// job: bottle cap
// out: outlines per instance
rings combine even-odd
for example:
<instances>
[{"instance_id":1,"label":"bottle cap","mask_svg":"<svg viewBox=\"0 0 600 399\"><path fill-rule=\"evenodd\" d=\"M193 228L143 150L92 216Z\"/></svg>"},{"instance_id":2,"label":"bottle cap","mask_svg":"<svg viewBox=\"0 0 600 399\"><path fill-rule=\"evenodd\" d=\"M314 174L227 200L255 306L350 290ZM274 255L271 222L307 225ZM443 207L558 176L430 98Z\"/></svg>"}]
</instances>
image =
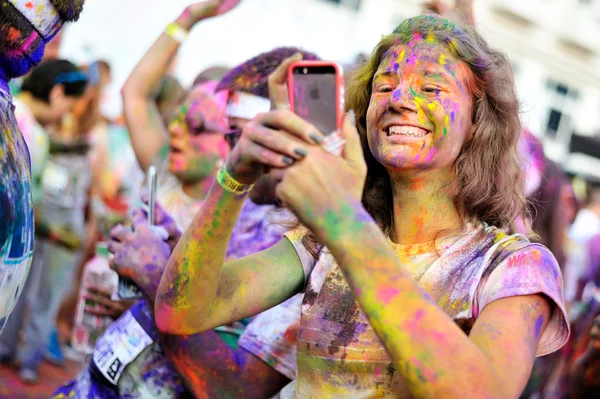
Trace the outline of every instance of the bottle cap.
<instances>
[{"instance_id":1,"label":"bottle cap","mask_svg":"<svg viewBox=\"0 0 600 399\"><path fill-rule=\"evenodd\" d=\"M108 250L107 243L103 242L100 242L96 244L96 255L107 258L109 257L110 253Z\"/></svg>"}]
</instances>

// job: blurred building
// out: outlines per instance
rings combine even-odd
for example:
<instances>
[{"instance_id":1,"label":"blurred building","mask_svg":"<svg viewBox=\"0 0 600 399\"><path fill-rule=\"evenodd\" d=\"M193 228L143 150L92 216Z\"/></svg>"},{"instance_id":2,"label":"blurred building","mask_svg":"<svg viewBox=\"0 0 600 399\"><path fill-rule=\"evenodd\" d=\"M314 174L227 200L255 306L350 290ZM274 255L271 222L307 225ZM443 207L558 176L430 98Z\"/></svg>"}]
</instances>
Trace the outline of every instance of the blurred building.
<instances>
[{"instance_id":1,"label":"blurred building","mask_svg":"<svg viewBox=\"0 0 600 399\"><path fill-rule=\"evenodd\" d=\"M477 26L484 37L508 54L514 67L522 106L524 124L537 135L544 137L548 155L573 172L594 174L600 178L600 145L594 136L600 135L600 0L474 0ZM403 20L421 12L422 0L243 0L237 9L227 15L203 22L195 28L181 50L177 63L177 73L184 83L191 83L199 71L212 65L234 65L258 53L278 46L293 45L315 52L323 58L347 64L353 62L359 53L369 54L382 35L389 33ZM63 55L83 62L93 54L113 61L114 79L118 89L147 48L169 22L179 15L190 0L87 0L84 12L79 22L69 28L64 40Z\"/></svg>"},{"instance_id":2,"label":"blurred building","mask_svg":"<svg viewBox=\"0 0 600 399\"><path fill-rule=\"evenodd\" d=\"M524 124L536 134L543 137L547 154L571 173L600 175L600 0L475 0L480 32L491 42L506 51L514 66L522 107Z\"/></svg>"}]
</instances>

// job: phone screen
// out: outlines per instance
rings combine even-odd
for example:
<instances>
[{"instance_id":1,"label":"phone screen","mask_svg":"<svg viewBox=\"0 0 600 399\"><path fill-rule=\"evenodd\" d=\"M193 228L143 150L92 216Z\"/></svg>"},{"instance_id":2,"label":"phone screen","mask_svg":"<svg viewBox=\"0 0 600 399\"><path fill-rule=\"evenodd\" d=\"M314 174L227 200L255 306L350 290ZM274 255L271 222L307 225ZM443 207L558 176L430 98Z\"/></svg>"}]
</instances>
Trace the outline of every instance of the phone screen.
<instances>
[{"instance_id":1,"label":"phone screen","mask_svg":"<svg viewBox=\"0 0 600 399\"><path fill-rule=\"evenodd\" d=\"M293 71L293 92L294 112L317 127L320 132L325 135L329 135L337 130L337 107L336 69L332 66L296 66Z\"/></svg>"}]
</instances>

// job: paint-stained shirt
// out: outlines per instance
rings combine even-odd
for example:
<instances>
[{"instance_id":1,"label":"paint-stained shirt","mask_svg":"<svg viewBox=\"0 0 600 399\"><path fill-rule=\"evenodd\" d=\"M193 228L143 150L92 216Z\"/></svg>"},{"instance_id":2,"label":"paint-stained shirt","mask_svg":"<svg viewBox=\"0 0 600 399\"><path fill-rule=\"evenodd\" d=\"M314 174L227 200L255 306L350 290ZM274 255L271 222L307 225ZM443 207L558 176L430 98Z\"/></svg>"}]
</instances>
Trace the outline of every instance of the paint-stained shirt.
<instances>
[{"instance_id":1,"label":"paint-stained shirt","mask_svg":"<svg viewBox=\"0 0 600 399\"><path fill-rule=\"evenodd\" d=\"M18 127L11 101L12 97L7 83L0 79L0 232L0 333L17 302L29 272L33 252L34 234L34 226L33 201L31 189L31 166L28 148Z\"/></svg>"},{"instance_id":2,"label":"paint-stained shirt","mask_svg":"<svg viewBox=\"0 0 600 399\"><path fill-rule=\"evenodd\" d=\"M543 245L529 243L523 236L508 236L502 231L492 227L471 225L464 234L451 238L441 239L436 243L402 246L390 242L398 257L431 298L468 334L481 311L490 303L498 299L519 295L544 294L556 305L549 323L540 340L536 354L540 356L557 350L566 342L569 332L563 300L560 269L551 253ZM373 397L400 398L411 397L400 373L395 369L385 348L370 325L366 315L362 312L333 256L325 249L316 261L301 243L302 232L289 232L287 236L296 249L303 266L307 279L297 346L297 380L282 391L281 398L301 398L310 397L369 398Z\"/></svg>"},{"instance_id":3,"label":"paint-stained shirt","mask_svg":"<svg viewBox=\"0 0 600 399\"><path fill-rule=\"evenodd\" d=\"M296 377L296 346L297 334L300 323L300 317L303 294L298 294L281 304L254 317L241 336L239 342L240 347L255 355L281 374L293 381Z\"/></svg>"}]
</instances>

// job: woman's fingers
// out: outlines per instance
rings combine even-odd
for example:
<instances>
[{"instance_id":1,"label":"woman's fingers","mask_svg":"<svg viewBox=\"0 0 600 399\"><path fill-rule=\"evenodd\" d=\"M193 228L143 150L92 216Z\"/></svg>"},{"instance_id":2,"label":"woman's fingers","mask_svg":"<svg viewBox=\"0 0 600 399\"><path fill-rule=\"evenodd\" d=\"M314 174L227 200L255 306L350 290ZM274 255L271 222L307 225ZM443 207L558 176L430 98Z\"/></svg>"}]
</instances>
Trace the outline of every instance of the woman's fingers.
<instances>
[{"instance_id":1,"label":"woman's fingers","mask_svg":"<svg viewBox=\"0 0 600 399\"><path fill-rule=\"evenodd\" d=\"M274 152L276 152L293 159L294 160L301 160L306 156L310 145L282 131L275 130L259 124L249 133L248 138L255 143Z\"/></svg>"},{"instance_id":2,"label":"woman's fingers","mask_svg":"<svg viewBox=\"0 0 600 399\"><path fill-rule=\"evenodd\" d=\"M111 240L119 242L124 241L129 238L133 235L133 233L131 229L120 224L119 224L111 230L110 235Z\"/></svg>"},{"instance_id":3,"label":"woman's fingers","mask_svg":"<svg viewBox=\"0 0 600 399\"><path fill-rule=\"evenodd\" d=\"M252 141L247 141L245 153L255 161L261 164L267 168L283 168L289 166L295 162L295 159L289 156L272 150L257 143Z\"/></svg>"},{"instance_id":4,"label":"woman's fingers","mask_svg":"<svg viewBox=\"0 0 600 399\"><path fill-rule=\"evenodd\" d=\"M275 130L281 130L309 144L321 144L324 139L324 135L313 125L289 110L281 109L258 115L255 120L259 124L269 127Z\"/></svg>"},{"instance_id":5,"label":"woman's fingers","mask_svg":"<svg viewBox=\"0 0 600 399\"><path fill-rule=\"evenodd\" d=\"M269 95L271 102L272 109L288 109L290 108L287 84L288 69L292 63L302 60L303 57L301 53L297 53L292 56L284 60L272 74L268 78Z\"/></svg>"}]
</instances>

